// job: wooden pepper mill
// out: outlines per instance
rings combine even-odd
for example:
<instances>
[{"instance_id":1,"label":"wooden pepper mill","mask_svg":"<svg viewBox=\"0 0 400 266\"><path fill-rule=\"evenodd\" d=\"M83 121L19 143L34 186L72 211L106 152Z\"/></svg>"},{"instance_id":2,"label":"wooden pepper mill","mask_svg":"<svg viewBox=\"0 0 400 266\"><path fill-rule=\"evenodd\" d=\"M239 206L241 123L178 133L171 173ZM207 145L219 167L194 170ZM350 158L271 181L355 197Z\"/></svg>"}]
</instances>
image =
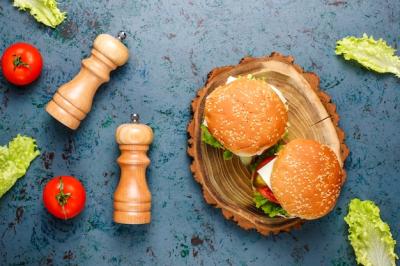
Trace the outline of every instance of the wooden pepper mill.
<instances>
[{"instance_id":1,"label":"wooden pepper mill","mask_svg":"<svg viewBox=\"0 0 400 266\"><path fill-rule=\"evenodd\" d=\"M120 32L117 38L107 34L102 34L97 37L94 42L90 57L82 60L82 67L79 73L69 82L63 85L58 89L53 98L46 107L46 111L57 120L66 126L74 130L78 128L80 123L91 109L94 96L100 85L109 81L109 75L112 70L116 69L117 66L121 66L127 62L129 55L128 49L121 41L126 38L125 32Z\"/></svg>"},{"instance_id":2,"label":"wooden pepper mill","mask_svg":"<svg viewBox=\"0 0 400 266\"><path fill-rule=\"evenodd\" d=\"M121 156L116 161L120 165L121 171L120 181L114 194L114 220L116 223L129 224L143 224L150 223L151 217L151 194L148 188L145 175L147 166L151 163L146 154L153 139L153 131L149 126L139 123L139 116L136 114L132 114L132 123L120 125L117 129L116 134L116 140L121 151Z\"/></svg>"}]
</instances>

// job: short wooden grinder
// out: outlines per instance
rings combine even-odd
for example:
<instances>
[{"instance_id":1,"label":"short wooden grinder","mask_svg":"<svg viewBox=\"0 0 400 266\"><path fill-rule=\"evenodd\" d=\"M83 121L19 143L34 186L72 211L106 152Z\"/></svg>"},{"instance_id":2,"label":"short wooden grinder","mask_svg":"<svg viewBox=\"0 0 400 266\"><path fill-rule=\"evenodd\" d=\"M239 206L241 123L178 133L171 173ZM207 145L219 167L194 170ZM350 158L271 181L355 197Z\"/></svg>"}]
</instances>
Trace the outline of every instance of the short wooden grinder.
<instances>
[{"instance_id":1,"label":"short wooden grinder","mask_svg":"<svg viewBox=\"0 0 400 266\"><path fill-rule=\"evenodd\" d=\"M58 89L53 98L46 107L46 111L57 120L66 126L74 130L78 128L81 122L86 116L91 109L94 96L100 85L110 80L110 72L118 66L121 66L127 62L129 55L128 49L121 41L126 38L125 32L119 32L117 38L107 34L101 34L95 39L90 57L82 60L82 67L79 73L69 82L63 85Z\"/></svg>"},{"instance_id":2,"label":"short wooden grinder","mask_svg":"<svg viewBox=\"0 0 400 266\"><path fill-rule=\"evenodd\" d=\"M153 131L149 126L139 123L139 115L133 114L131 123L123 124L118 127L116 131L116 141L119 145L121 154L117 161L121 169L121 175L120 180L114 195L114 220L116 223L129 224L143 224L150 223L151 217L151 194L148 188L145 175L147 166L151 163L146 154L153 139Z\"/></svg>"}]
</instances>

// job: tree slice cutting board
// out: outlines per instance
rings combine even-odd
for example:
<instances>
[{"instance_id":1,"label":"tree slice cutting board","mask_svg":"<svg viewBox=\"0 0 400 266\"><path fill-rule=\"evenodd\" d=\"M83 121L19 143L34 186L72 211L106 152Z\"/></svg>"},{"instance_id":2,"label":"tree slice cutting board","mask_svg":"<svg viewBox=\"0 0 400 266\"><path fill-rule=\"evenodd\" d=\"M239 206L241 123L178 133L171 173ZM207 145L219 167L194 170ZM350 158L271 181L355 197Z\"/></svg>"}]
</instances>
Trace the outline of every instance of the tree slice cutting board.
<instances>
[{"instance_id":1,"label":"tree slice cutting board","mask_svg":"<svg viewBox=\"0 0 400 266\"><path fill-rule=\"evenodd\" d=\"M209 73L205 86L199 90L197 96L192 102L193 118L189 124L188 129L189 136L188 153L193 159L191 170L197 182L202 185L204 197L207 202L222 210L223 215L228 219L232 219L245 229L255 229L263 235L288 231L294 227L299 227L304 221L298 218L269 218L254 206L252 199L253 192L251 186L250 177L251 173L240 161L236 156L231 160L223 160L223 151L202 143L200 126L203 120L204 107L206 96L219 86L225 84L228 77L251 74L257 78L263 78L269 83L274 85L281 90L289 104L289 132L288 139L302 138L313 139L330 146L337 155L342 166L349 152L344 142L344 132L338 127L339 117L336 111L336 107L331 101L329 95L319 90L319 78L315 73L304 72L302 68L294 63L293 56L284 56L278 53L273 53L269 56L258 58L245 57L238 65L216 68Z\"/></svg>"}]
</instances>

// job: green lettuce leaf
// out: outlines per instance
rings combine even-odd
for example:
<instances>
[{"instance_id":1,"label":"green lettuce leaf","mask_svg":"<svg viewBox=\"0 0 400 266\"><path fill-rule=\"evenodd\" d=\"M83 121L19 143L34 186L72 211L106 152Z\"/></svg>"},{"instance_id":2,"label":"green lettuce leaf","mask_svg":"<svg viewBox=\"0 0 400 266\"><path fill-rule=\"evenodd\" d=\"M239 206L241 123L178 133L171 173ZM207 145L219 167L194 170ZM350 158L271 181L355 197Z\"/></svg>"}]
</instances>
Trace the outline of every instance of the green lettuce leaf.
<instances>
[{"instance_id":1,"label":"green lettuce leaf","mask_svg":"<svg viewBox=\"0 0 400 266\"><path fill-rule=\"evenodd\" d=\"M223 156L224 160L231 160L233 156L233 153L230 151L224 148L222 144L212 136L212 135L209 131L206 125L202 124L204 125L201 125L201 138L203 142L207 144L212 146L212 147L224 149Z\"/></svg>"},{"instance_id":2,"label":"green lettuce leaf","mask_svg":"<svg viewBox=\"0 0 400 266\"><path fill-rule=\"evenodd\" d=\"M37 148L35 140L29 137L19 135L11 141L8 146L0 146L0 198L14 185L17 180L25 174L32 160L36 158L40 154Z\"/></svg>"},{"instance_id":3,"label":"green lettuce leaf","mask_svg":"<svg viewBox=\"0 0 400 266\"><path fill-rule=\"evenodd\" d=\"M223 148L223 145L217 140L212 136L207 127L208 126L202 125L201 126L201 138L203 142L216 148Z\"/></svg>"},{"instance_id":4,"label":"green lettuce leaf","mask_svg":"<svg viewBox=\"0 0 400 266\"><path fill-rule=\"evenodd\" d=\"M366 266L395 266L396 264L395 260L398 258L394 251L394 249L396 242L393 238L388 224L382 221L380 217L380 210L373 202L368 200L362 201L356 198L352 200L349 205L349 212L344 219L349 226L349 240L355 252L357 263Z\"/></svg>"},{"instance_id":5,"label":"green lettuce leaf","mask_svg":"<svg viewBox=\"0 0 400 266\"><path fill-rule=\"evenodd\" d=\"M14 0L13 5L22 11L29 11L32 16L38 21L50 27L54 28L62 22L63 22L66 17L66 12L62 12L58 9L56 0Z\"/></svg>"},{"instance_id":6,"label":"green lettuce leaf","mask_svg":"<svg viewBox=\"0 0 400 266\"><path fill-rule=\"evenodd\" d=\"M233 158L233 154L232 152L228 150L224 150L223 156L224 160L231 160Z\"/></svg>"},{"instance_id":7,"label":"green lettuce leaf","mask_svg":"<svg viewBox=\"0 0 400 266\"><path fill-rule=\"evenodd\" d=\"M270 157L276 154L285 147L285 142L281 139L279 142L267 150L259 156L257 158L253 163L249 165L251 171L255 171L258 165L268 157Z\"/></svg>"},{"instance_id":8,"label":"green lettuce leaf","mask_svg":"<svg viewBox=\"0 0 400 266\"><path fill-rule=\"evenodd\" d=\"M337 55L343 55L346 60L355 60L362 65L368 69L373 70L380 73L392 73L400 78L400 58L395 55L396 50L393 48L387 45L385 41L381 39L375 41L372 36L369 37L364 33L362 38L357 38L353 36L347 37L341 40L337 41L336 51L335 51Z\"/></svg>"},{"instance_id":9,"label":"green lettuce leaf","mask_svg":"<svg viewBox=\"0 0 400 266\"><path fill-rule=\"evenodd\" d=\"M266 214L271 218L278 216L288 217L288 214L281 206L270 201L262 196L259 192L255 192L254 195L253 200L257 208L261 209Z\"/></svg>"}]
</instances>

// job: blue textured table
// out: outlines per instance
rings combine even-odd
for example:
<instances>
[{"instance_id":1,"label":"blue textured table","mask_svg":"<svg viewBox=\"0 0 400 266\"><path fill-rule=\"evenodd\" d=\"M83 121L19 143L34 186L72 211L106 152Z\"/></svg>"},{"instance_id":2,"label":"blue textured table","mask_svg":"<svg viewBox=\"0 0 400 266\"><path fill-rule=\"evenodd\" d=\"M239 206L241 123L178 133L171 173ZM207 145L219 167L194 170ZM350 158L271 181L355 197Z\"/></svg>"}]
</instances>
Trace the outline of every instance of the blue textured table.
<instances>
[{"instance_id":1,"label":"blue textured table","mask_svg":"<svg viewBox=\"0 0 400 266\"><path fill-rule=\"evenodd\" d=\"M74 264L85 265L321 265L355 265L354 254L347 240L347 227L343 220L350 199L356 197L373 200L380 205L382 217L390 224L395 238L400 242L400 198L399 193L400 173L400 80L391 75L379 75L365 70L334 55L335 41L347 35L360 35L364 32L383 38L395 47L400 41L400 1L342 1L336 0L314 1L228 1L216 0L194 1L69 1L61 2L60 7L68 12L69 18L55 30L41 26L27 14L15 10L9 1L1 1L0 8L1 51L13 42L22 41L33 43L41 50L45 63L41 78L35 84L23 89L12 86L0 76L0 143L5 144L19 132L37 138L42 155L33 162L28 172L0 201L0 265ZM202 86L209 71L216 66L235 64L245 55L262 56L274 51L293 55L297 63L321 76L321 88L327 91L337 105L351 154L346 163L348 178L337 206L329 216L306 224L299 230L266 238L253 231L244 231L231 221L226 221L220 211L204 203L200 187L193 179L189 170L190 161L186 154L186 127L190 117L190 102L198 88ZM132 55L127 65L113 73L111 82L101 88L95 99L93 109L78 131L72 132L63 127L46 113L43 108L59 85L67 81L79 70L81 58L87 56L96 35L105 32L113 34L122 29L127 30L126 42ZM135 226L116 225L112 221L112 195L119 178L119 169L115 161L120 152L113 138L116 126L127 121L132 112L139 112L142 119L154 128L155 140L150 153L152 163L148 171L149 185L153 194L153 219L151 225ZM45 184L54 175L73 174L82 181L87 190L86 210L74 220L61 221L54 218L44 210L40 194Z\"/></svg>"}]
</instances>

